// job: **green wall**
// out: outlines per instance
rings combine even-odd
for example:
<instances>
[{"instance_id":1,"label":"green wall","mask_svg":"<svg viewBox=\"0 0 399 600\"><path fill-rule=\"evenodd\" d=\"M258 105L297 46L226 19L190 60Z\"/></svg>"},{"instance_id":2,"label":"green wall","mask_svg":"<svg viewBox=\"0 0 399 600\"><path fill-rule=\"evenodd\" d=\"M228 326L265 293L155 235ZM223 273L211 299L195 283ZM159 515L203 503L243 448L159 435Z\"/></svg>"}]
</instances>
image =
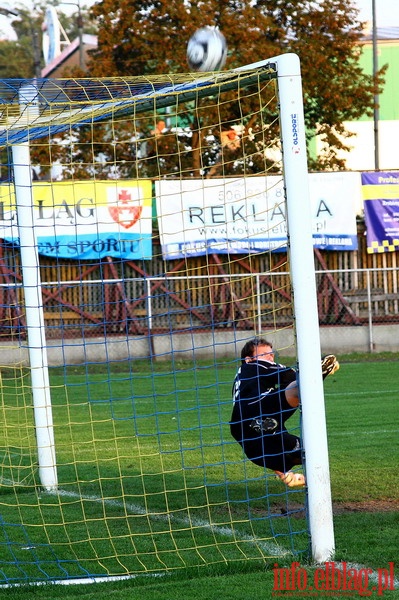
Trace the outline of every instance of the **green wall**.
<instances>
[{"instance_id":1,"label":"green wall","mask_svg":"<svg viewBox=\"0 0 399 600\"><path fill-rule=\"evenodd\" d=\"M379 97L379 116L380 120L399 120L399 40L394 40L390 41L380 41L378 44L378 55L377 60L379 68L387 64L388 69L385 75L385 82L383 92ZM364 47L360 60L360 64L365 72L371 74L373 70L373 51L372 44ZM365 117L361 120L373 120Z\"/></svg>"}]
</instances>

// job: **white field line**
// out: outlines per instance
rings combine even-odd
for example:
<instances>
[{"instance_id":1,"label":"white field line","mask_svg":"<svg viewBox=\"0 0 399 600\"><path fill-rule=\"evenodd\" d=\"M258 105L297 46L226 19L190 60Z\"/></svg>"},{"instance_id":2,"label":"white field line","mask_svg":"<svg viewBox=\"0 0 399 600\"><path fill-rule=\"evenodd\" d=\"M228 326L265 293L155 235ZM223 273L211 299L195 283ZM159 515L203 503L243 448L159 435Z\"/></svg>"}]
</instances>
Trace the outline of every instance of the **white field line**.
<instances>
[{"instance_id":1,"label":"white field line","mask_svg":"<svg viewBox=\"0 0 399 600\"><path fill-rule=\"evenodd\" d=\"M108 499L104 499L97 496L82 495L75 492L63 490L46 492L46 493L63 497L76 498L82 500L86 500L109 506L126 510L132 513L150 517L154 519L165 521L173 520L185 526L192 525L199 528L208 529L215 533L236 539L241 539L247 542L252 543L274 557L281 557L291 554L289 550L285 550L277 544L268 544L265 542L261 542L252 536L245 536L238 533L227 527L223 527L215 526L205 521L198 519L187 519L170 515L163 515L149 512L141 506L129 503L125 504L119 501ZM146 574L104 577L93 577L59 580L48 582L35 582L34 585L70 585L111 582L127 580L145 576L150 577L161 577L169 574L162 572ZM0 589L16 587L22 587L27 584L5 584L0 586ZM8 484L12 484L12 481L7 480Z\"/></svg>"},{"instance_id":2,"label":"white field line","mask_svg":"<svg viewBox=\"0 0 399 600\"><path fill-rule=\"evenodd\" d=\"M343 570L346 566L346 572L350 569L354 569L357 573L362 572L368 571L368 577L371 583L380 583L379 579L382 568L378 569L372 569L356 563L346 562L338 562L333 564ZM394 578L392 582L395 590L399 589L399 579ZM371 594L365 594L365 595L369 596ZM363 596L364 594L360 594Z\"/></svg>"},{"instance_id":3,"label":"white field line","mask_svg":"<svg viewBox=\"0 0 399 600\"><path fill-rule=\"evenodd\" d=\"M7 486L17 486L22 485L18 482L14 482L13 480L6 478L0 478L0 483L1 483Z\"/></svg>"},{"instance_id":4,"label":"white field line","mask_svg":"<svg viewBox=\"0 0 399 600\"><path fill-rule=\"evenodd\" d=\"M367 430L361 431L355 430L357 431L337 432L328 432L328 437L335 437L359 435L373 435L388 434L399 433L399 429L382 429L378 430Z\"/></svg>"},{"instance_id":5,"label":"white field line","mask_svg":"<svg viewBox=\"0 0 399 600\"><path fill-rule=\"evenodd\" d=\"M168 521L172 520L176 523L180 523L184 526L192 526L209 530L215 533L236 539L240 539L247 542L254 544L273 557L278 556L278 557L290 555L291 552L281 547L277 543L273 544L261 542L252 536L242 535L228 527L221 527L199 519L192 519L177 517L172 514L163 515L158 513L149 512L141 506L129 503L124 503L110 499L106 499L96 496L81 495L77 493L64 490L58 490L53 492L51 491L47 493L64 497L71 497L83 500L87 500L109 506L126 510L132 514L147 516L155 520Z\"/></svg>"},{"instance_id":6,"label":"white field line","mask_svg":"<svg viewBox=\"0 0 399 600\"><path fill-rule=\"evenodd\" d=\"M137 575L112 576L108 577L104 576L100 577L92 577L49 581L44 581L28 583L24 583L16 584L18 583L0 585L0 589L26 587L46 585L46 586L57 585L77 585L86 584L107 583L135 579L139 577L163 577L169 575L166 571L161 573L146 573Z\"/></svg>"},{"instance_id":7,"label":"white field line","mask_svg":"<svg viewBox=\"0 0 399 600\"><path fill-rule=\"evenodd\" d=\"M259 541L252 536L245 536L238 533L227 527L223 527L215 526L205 521L198 519L188 519L177 517L173 515L163 515L149 512L139 505L129 503L125 504L119 501L99 497L90 495L85 496L77 493L64 490L59 490L52 492L45 492L51 495L58 495L62 497L76 498L82 500L87 500L109 506L123 509L132 513L150 517L157 520L168 521L172 519L176 522L185 526L192 525L199 528L208 529L215 533L226 536L241 539L254 544L273 557L280 557L290 555L290 550L285 550L277 544L269 544ZM48 582L35 582L34 585L42 585L50 583L52 585L69 585L86 584L121 581L145 576L150 577L161 577L169 574L162 572L157 573L133 575L102 577L93 577L59 580ZM0 589L16 587L22 587L27 584L5 584L0 586Z\"/></svg>"},{"instance_id":8,"label":"white field line","mask_svg":"<svg viewBox=\"0 0 399 600\"><path fill-rule=\"evenodd\" d=\"M399 393L399 390L388 389L382 390L374 390L370 391L369 389L365 391L355 391L333 392L325 392L324 395L326 399L336 397L358 396L360 397L365 396L369 397L376 394L395 394Z\"/></svg>"},{"instance_id":9,"label":"white field line","mask_svg":"<svg viewBox=\"0 0 399 600\"><path fill-rule=\"evenodd\" d=\"M223 535L241 539L255 544L270 554L272 547L274 551L278 550L277 556L286 556L291 553L277 545L267 544L264 542L260 542L251 536L249 537L241 535L227 527L223 527L215 526L205 521L194 519L190 520L172 515L163 515L149 512L139 505L129 503L125 504L119 501L99 497L90 495L85 496L77 493L64 490L59 490L55 492L46 492L52 495L58 495L62 497L67 497L80 499L108 505L113 507L126 509L133 514L147 515L152 518L160 520L168 520L172 519L185 525L192 525L209 529L214 532ZM122 581L144 576L153 577L162 577L168 574L163 572L149 574L101 577L90 577L84 578L52 581L50 584L55 585L68 585L87 584ZM379 583L379 570L371 569L357 563L342 562L335 563L338 568L354 569L358 572L367 569L370 582L375 583ZM27 584L6 584L0 586L0 589L16 587L21 587ZM394 589L399 589L399 581L396 577L393 582ZM35 582L35 585L48 585L48 582Z\"/></svg>"}]
</instances>

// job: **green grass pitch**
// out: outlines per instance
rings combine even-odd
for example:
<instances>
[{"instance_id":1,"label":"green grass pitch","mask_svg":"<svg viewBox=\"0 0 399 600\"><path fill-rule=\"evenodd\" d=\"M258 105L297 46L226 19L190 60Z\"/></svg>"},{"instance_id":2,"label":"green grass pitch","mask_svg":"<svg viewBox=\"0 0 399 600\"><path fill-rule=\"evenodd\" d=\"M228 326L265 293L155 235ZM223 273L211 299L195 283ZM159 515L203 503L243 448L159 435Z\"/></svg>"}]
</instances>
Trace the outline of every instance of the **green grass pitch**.
<instances>
[{"instance_id":1,"label":"green grass pitch","mask_svg":"<svg viewBox=\"0 0 399 600\"><path fill-rule=\"evenodd\" d=\"M109 572L122 573L124 568L140 575L128 581L96 587L96 598L106 597L111 587L116 598L156 597L161 585L150 574L167 573L170 598L188 596L192 578L198 581L194 597L206 599L207 580L213 592L221 574L226 584L223 597L241 583L248 592L249 581L262 582L265 599L271 588L270 564L249 540L255 535L263 540L262 553L277 552L279 562L306 561L307 541L303 491L288 495L282 484L253 465L243 462L240 450L229 438L227 423L231 408L231 383L237 366L232 361L216 365L200 363L193 372L191 363L155 364L152 374L144 364L121 365L111 370L92 366L88 373L75 367L66 373L53 369L51 376L60 494L41 493L34 458L34 438L30 410L25 408L29 394L27 383L23 394L13 389L12 379L3 374L3 450L0 493L1 535L0 568L9 580L39 579L43 564L50 577L59 579L64 568L70 576L83 577L86 571L101 576ZM376 357L342 356L340 372L325 381L325 391L337 552L336 559L378 569L393 561L398 550L393 533L398 526L399 487L393 479L397 456L399 371L396 354ZM52 598L76 597L78 587L89 597L93 586L72 586ZM0 591L7 596L21 597L20 587ZM204 525L210 520L217 525L213 531ZM28 566L27 555L38 559ZM10 567L16 556L21 566ZM236 591L234 598L250 598ZM25 525L17 527L18 517Z\"/></svg>"}]
</instances>

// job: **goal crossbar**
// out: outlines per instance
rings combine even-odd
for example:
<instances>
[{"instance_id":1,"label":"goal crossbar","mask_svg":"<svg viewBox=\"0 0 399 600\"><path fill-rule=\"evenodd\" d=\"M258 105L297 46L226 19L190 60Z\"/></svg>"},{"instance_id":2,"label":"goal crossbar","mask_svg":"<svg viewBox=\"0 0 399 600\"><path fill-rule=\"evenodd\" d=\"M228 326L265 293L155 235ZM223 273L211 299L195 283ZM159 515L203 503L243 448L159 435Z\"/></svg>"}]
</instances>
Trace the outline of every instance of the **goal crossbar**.
<instances>
[{"instance_id":1,"label":"goal crossbar","mask_svg":"<svg viewBox=\"0 0 399 600\"><path fill-rule=\"evenodd\" d=\"M105 121L111 118L126 116L169 107L226 92L248 87L256 83L277 77L276 63L265 61L254 68L243 69L194 78L187 74L175 76L159 83L159 77L145 78L123 78L88 80L74 79L4 80L0 81L0 95L3 99L3 109L0 115L0 146L17 144L66 131L72 127L79 127L94 122ZM23 105L34 106L35 110L24 110Z\"/></svg>"}]
</instances>

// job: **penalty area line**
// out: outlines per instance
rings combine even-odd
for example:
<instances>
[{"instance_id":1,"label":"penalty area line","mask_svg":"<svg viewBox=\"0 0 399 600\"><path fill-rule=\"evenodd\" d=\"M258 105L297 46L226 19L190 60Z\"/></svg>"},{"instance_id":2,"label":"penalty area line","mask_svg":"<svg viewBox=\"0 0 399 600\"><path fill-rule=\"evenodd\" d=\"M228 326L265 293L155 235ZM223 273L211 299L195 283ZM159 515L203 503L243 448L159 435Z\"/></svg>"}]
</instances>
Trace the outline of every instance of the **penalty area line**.
<instances>
[{"instance_id":1,"label":"penalty area line","mask_svg":"<svg viewBox=\"0 0 399 600\"><path fill-rule=\"evenodd\" d=\"M360 435L364 436L371 435L375 435L394 434L399 433L399 429L381 429L377 430L373 430L351 431L341 432L337 431L333 432L329 432L329 437L356 436Z\"/></svg>"},{"instance_id":2,"label":"penalty area line","mask_svg":"<svg viewBox=\"0 0 399 600\"><path fill-rule=\"evenodd\" d=\"M96 577L90 576L86 578L74 578L62 580L43 581L37 582L37 581L29 583L16 583L0 585L0 589L20 588L45 585L47 586L56 585L72 585L93 584L117 582L135 579L141 577L161 577L169 575L169 573L160 573L147 573L131 575L111 576L100 576Z\"/></svg>"},{"instance_id":3,"label":"penalty area line","mask_svg":"<svg viewBox=\"0 0 399 600\"><path fill-rule=\"evenodd\" d=\"M372 569L356 563L346 562L341 562L334 563L339 567L349 569L353 569L356 573L365 572L367 569L369 579L373 583L380 583L379 578L382 569ZM395 590L399 588L399 580L395 577L392 582Z\"/></svg>"},{"instance_id":4,"label":"penalty area line","mask_svg":"<svg viewBox=\"0 0 399 600\"><path fill-rule=\"evenodd\" d=\"M181 524L186 527L191 526L208 530L213 533L225 536L242 542L246 542L258 547L271 558L286 556L292 555L291 551L282 547L277 542L270 543L260 540L253 536L248 536L225 526L221 527L200 519L190 519L177 516L173 514L161 514L148 511L141 506L130 503L124 503L116 500L108 499L104 499L98 496L88 495L82 495L78 493L60 489L60 490L45 492L52 495L56 495L90 501L113 507L122 509L131 513L146 516L161 521L172 521L178 524Z\"/></svg>"}]
</instances>

